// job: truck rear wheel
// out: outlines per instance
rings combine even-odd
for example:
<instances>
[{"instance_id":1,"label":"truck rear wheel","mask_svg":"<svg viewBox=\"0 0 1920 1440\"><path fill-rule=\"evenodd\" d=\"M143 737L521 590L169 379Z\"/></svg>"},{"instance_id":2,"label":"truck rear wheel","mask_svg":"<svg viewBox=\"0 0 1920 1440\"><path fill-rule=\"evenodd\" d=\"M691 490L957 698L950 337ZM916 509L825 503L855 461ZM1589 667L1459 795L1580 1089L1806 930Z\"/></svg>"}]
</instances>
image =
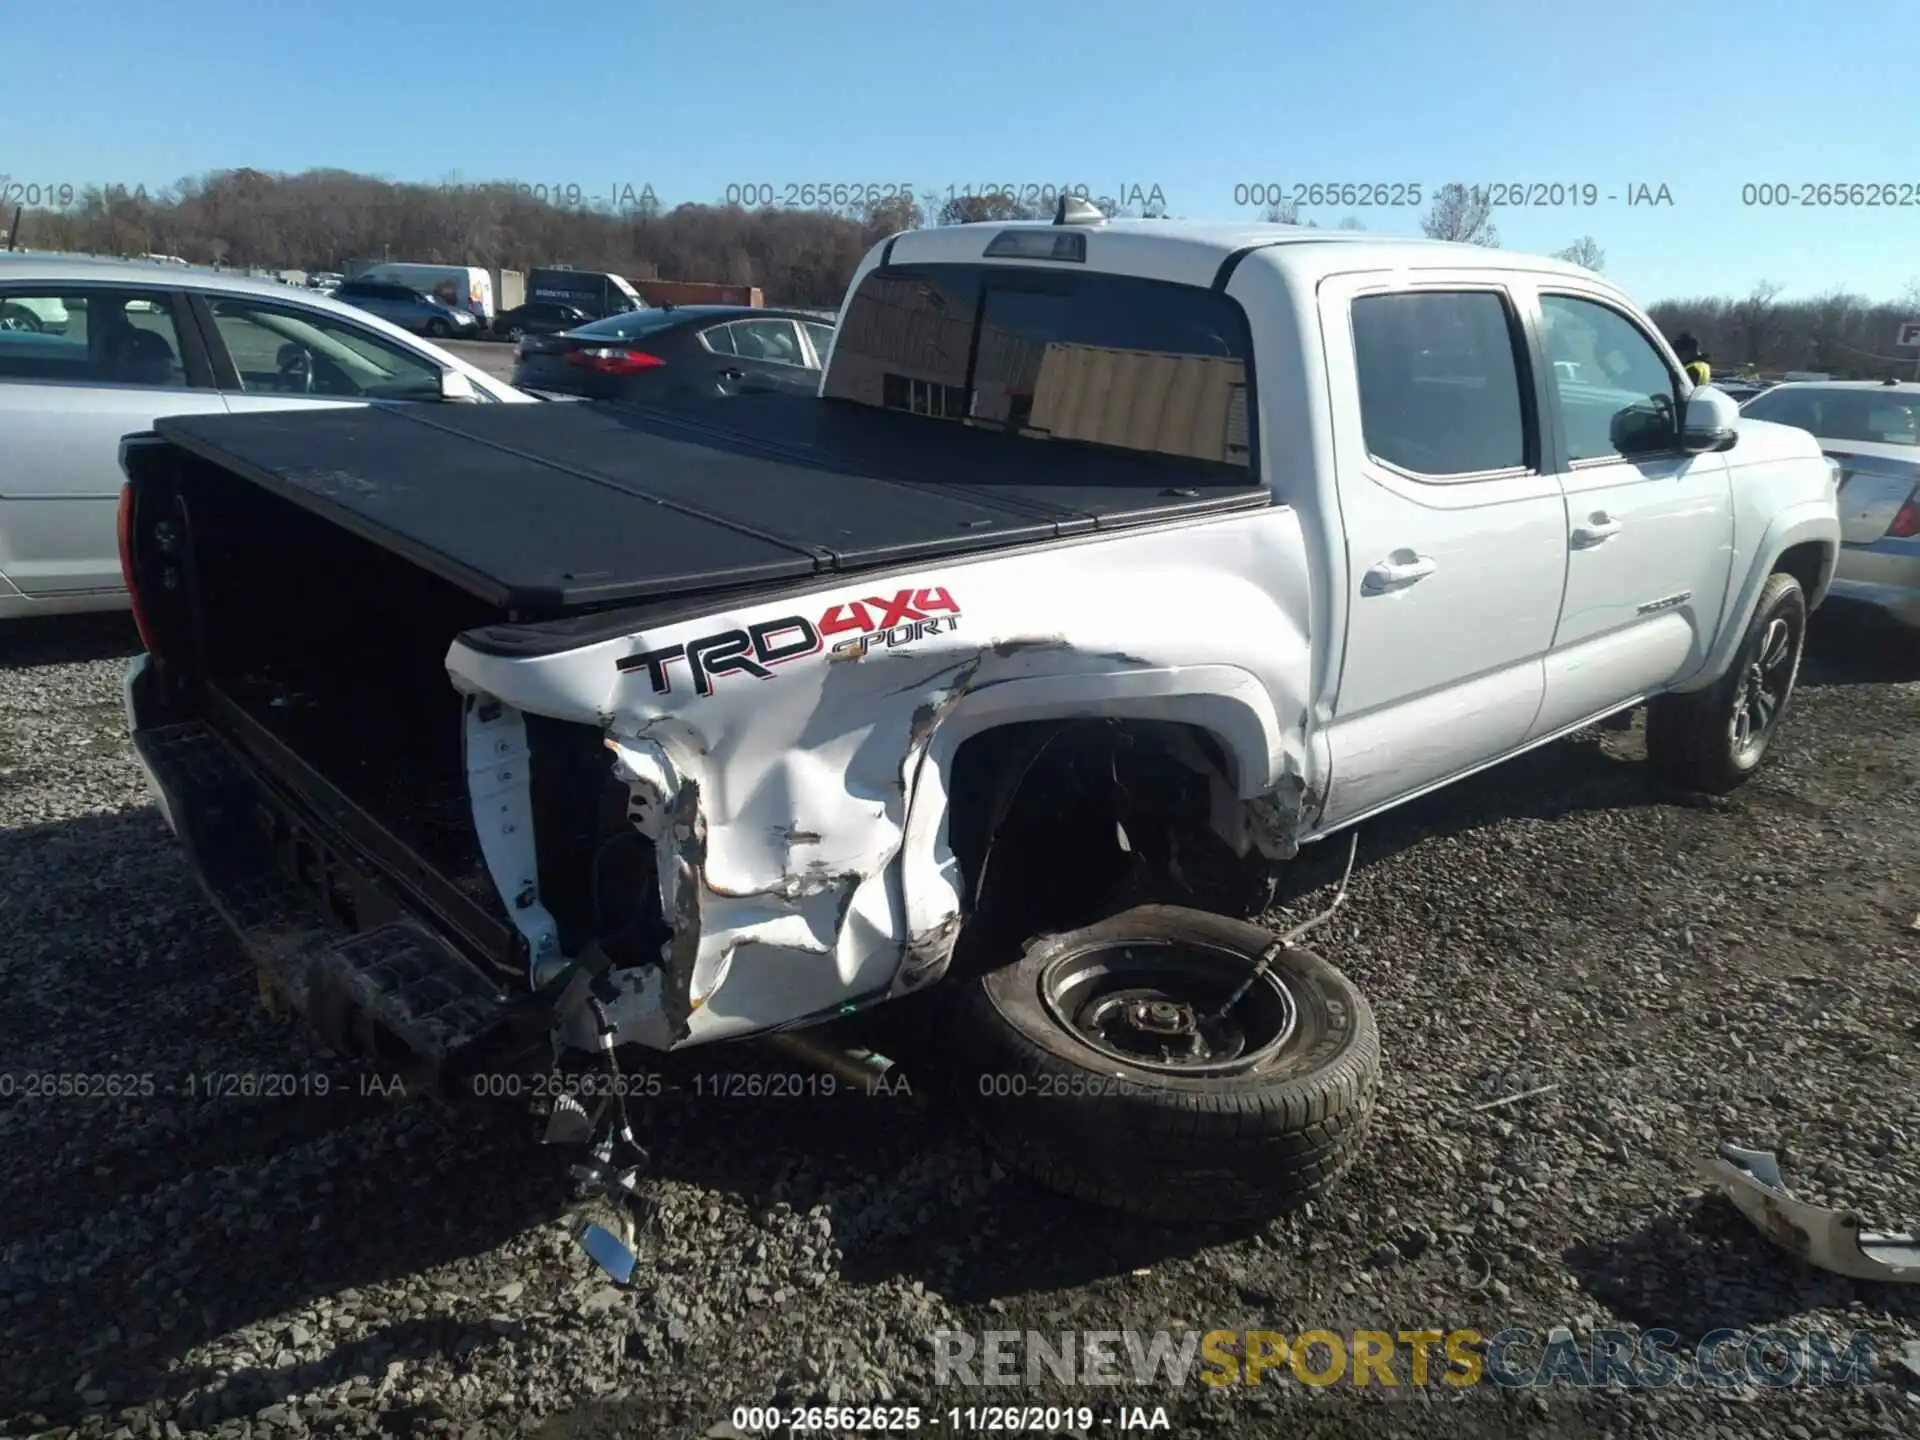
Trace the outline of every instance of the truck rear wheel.
<instances>
[{"instance_id":1,"label":"truck rear wheel","mask_svg":"<svg viewBox=\"0 0 1920 1440\"><path fill-rule=\"evenodd\" d=\"M1289 948L1223 1017L1217 1014L1276 938L1258 926L1182 907L1149 905L1035 942L1015 964L960 983L943 1019L942 1040L962 1102L990 1144L1010 1166L1057 1191L1148 1216L1184 1220L1250 1218L1274 1214L1320 1194L1352 1162L1364 1139L1380 1075L1378 1038L1370 1007L1352 983L1311 951Z\"/></svg>"},{"instance_id":2,"label":"truck rear wheel","mask_svg":"<svg viewBox=\"0 0 1920 1440\"><path fill-rule=\"evenodd\" d=\"M1646 740L1649 762L1657 773L1674 784L1711 794L1726 794L1756 773L1788 709L1803 653L1808 615L1804 590L1795 576L1781 572L1769 576L1734 661L1720 681L1694 693L1659 696L1649 705Z\"/></svg>"}]
</instances>

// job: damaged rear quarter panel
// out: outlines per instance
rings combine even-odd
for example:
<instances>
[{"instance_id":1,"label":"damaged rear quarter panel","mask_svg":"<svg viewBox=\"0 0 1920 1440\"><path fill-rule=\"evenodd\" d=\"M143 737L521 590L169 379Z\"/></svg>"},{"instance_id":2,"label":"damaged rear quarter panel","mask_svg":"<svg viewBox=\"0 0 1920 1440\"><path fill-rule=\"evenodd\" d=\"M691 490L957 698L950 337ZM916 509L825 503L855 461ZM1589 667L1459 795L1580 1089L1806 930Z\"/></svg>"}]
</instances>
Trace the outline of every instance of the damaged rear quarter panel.
<instances>
[{"instance_id":1,"label":"damaged rear quarter panel","mask_svg":"<svg viewBox=\"0 0 1920 1440\"><path fill-rule=\"evenodd\" d=\"M634 1017L629 1037L663 1047L751 1032L817 1013L893 985L904 955L950 945L962 897L945 834L945 774L961 741L987 728L1020 720L1108 715L1185 720L1212 730L1232 757L1242 799L1275 794L1287 808L1305 783L1302 738L1277 717L1303 715L1308 681L1306 558L1296 514L1277 508L870 576L838 577L814 590L548 656L511 659L454 646L447 662L459 681L525 711L602 726L634 800L631 816L657 843L666 913L677 929L653 1017Z\"/></svg>"}]
</instances>

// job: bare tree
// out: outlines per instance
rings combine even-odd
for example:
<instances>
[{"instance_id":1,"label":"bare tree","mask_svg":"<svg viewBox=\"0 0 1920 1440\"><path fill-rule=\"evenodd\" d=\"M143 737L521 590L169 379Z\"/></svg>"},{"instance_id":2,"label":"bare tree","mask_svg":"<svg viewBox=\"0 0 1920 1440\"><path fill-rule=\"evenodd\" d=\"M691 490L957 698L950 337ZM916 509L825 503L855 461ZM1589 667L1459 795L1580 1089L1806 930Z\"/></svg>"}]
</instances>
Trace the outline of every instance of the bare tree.
<instances>
[{"instance_id":1,"label":"bare tree","mask_svg":"<svg viewBox=\"0 0 1920 1440\"><path fill-rule=\"evenodd\" d=\"M1365 231L1366 227L1357 216L1349 214L1340 221L1337 228L1344 231Z\"/></svg>"},{"instance_id":2,"label":"bare tree","mask_svg":"<svg viewBox=\"0 0 1920 1440\"><path fill-rule=\"evenodd\" d=\"M1568 247L1554 253L1554 258L1581 266L1597 273L1604 269L1605 253L1590 234L1581 237Z\"/></svg>"},{"instance_id":3,"label":"bare tree","mask_svg":"<svg viewBox=\"0 0 1920 1440\"><path fill-rule=\"evenodd\" d=\"M1471 190L1461 183L1448 183L1436 193L1431 209L1421 223L1424 234L1432 239L1495 247L1499 244L1498 231L1492 220L1490 195L1482 190Z\"/></svg>"},{"instance_id":4,"label":"bare tree","mask_svg":"<svg viewBox=\"0 0 1920 1440\"><path fill-rule=\"evenodd\" d=\"M1308 228L1318 228L1316 221L1302 218L1297 203L1290 201L1285 201L1268 205L1262 217L1266 223L1302 226Z\"/></svg>"},{"instance_id":5,"label":"bare tree","mask_svg":"<svg viewBox=\"0 0 1920 1440\"><path fill-rule=\"evenodd\" d=\"M1774 302L1783 287L1775 282L1760 280L1747 297L1731 306L1734 333L1740 348L1740 362L1748 364L1759 364L1778 322L1778 308Z\"/></svg>"}]
</instances>

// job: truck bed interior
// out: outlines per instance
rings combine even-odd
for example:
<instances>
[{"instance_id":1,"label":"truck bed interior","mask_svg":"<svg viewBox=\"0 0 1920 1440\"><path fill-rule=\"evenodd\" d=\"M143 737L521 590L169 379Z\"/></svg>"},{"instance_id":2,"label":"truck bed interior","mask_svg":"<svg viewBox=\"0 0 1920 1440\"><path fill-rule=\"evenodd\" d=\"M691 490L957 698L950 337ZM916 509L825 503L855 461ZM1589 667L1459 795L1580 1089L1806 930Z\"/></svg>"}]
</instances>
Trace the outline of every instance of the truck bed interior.
<instances>
[{"instance_id":1,"label":"truck bed interior","mask_svg":"<svg viewBox=\"0 0 1920 1440\"><path fill-rule=\"evenodd\" d=\"M460 910L459 939L472 957L508 970L521 962L505 904L487 870L475 830L465 772L462 705L444 666L448 645L465 630L503 622L504 612L408 559L285 499L241 474L169 445L129 448L142 606L179 715L210 723L260 776L346 836L351 848L442 914ZM615 779L598 728L529 715L527 726L542 896L571 954L594 938L625 964L659 942L652 856L626 818L626 792Z\"/></svg>"},{"instance_id":2,"label":"truck bed interior","mask_svg":"<svg viewBox=\"0 0 1920 1440\"><path fill-rule=\"evenodd\" d=\"M215 465L177 454L169 470L188 559L178 590L146 583L141 596L170 662L189 667L217 721L254 747L266 736L329 782L476 901L494 902L472 826L462 751L461 698L449 683L443 660L452 638L471 626L498 622L501 612L432 574Z\"/></svg>"}]
</instances>

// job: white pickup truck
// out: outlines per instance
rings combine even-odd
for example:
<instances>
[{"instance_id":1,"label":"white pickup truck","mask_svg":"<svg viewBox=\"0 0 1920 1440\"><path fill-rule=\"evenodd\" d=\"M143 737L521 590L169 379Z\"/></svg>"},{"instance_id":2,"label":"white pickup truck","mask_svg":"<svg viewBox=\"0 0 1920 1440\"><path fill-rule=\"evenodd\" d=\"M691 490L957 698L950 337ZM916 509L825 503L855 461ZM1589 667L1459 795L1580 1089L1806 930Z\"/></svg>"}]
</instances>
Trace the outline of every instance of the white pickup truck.
<instances>
[{"instance_id":1,"label":"white pickup truck","mask_svg":"<svg viewBox=\"0 0 1920 1440\"><path fill-rule=\"evenodd\" d=\"M1692 388L1654 325L1612 285L1573 265L1484 249L1279 226L1109 222L1067 209L1052 223L965 225L895 235L853 277L819 397L754 397L659 411L604 406L452 407L169 419L125 444L124 560L148 651L128 673L130 723L163 810L268 983L338 1043L471 1075L531 1042L582 1066L811 1025L921 991L939 1066L1013 1163L1062 1189L1160 1216L1252 1214L1316 1192L1353 1157L1376 1090L1377 1040L1365 999L1317 956L1254 925L1281 861L1382 809L1645 702L1651 765L1674 783L1723 792L1751 775L1780 724L1839 543L1835 469L1806 432L1743 419L1720 391Z\"/></svg>"}]
</instances>

